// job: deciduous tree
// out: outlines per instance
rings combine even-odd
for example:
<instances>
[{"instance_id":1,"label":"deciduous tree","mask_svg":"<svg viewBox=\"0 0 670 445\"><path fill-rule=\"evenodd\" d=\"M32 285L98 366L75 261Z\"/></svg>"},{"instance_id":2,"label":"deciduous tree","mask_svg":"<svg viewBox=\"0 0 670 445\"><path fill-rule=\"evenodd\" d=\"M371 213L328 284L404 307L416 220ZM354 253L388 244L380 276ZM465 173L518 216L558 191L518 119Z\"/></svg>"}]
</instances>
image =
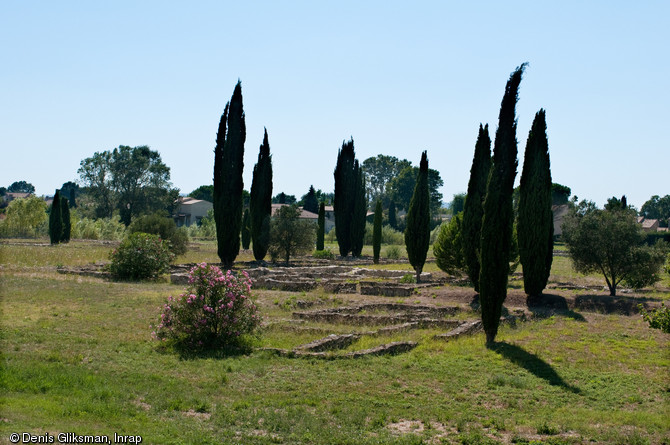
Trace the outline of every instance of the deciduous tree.
<instances>
[{"instance_id":1,"label":"deciduous tree","mask_svg":"<svg viewBox=\"0 0 670 445\"><path fill-rule=\"evenodd\" d=\"M277 258L283 258L286 265L289 265L290 257L310 251L314 246L315 224L309 221L300 219L301 210L295 204L281 206L272 220L271 227L271 239L269 251L273 261Z\"/></svg>"}]
</instances>

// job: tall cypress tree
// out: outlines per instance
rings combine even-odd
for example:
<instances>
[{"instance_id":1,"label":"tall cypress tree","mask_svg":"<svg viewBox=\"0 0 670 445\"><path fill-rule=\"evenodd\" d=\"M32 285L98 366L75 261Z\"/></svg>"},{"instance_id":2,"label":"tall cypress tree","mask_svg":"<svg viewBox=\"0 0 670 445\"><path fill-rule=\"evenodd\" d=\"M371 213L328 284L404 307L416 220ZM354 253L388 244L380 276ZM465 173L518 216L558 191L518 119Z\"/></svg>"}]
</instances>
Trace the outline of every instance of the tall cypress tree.
<instances>
[{"instance_id":1,"label":"tall cypress tree","mask_svg":"<svg viewBox=\"0 0 670 445\"><path fill-rule=\"evenodd\" d=\"M397 229L397 224L396 207L395 203L392 199L389 206L389 212L388 216L389 224L394 230Z\"/></svg>"},{"instance_id":2,"label":"tall cypress tree","mask_svg":"<svg viewBox=\"0 0 670 445\"><path fill-rule=\"evenodd\" d=\"M353 219L351 223L351 244L352 256L356 257L360 257L363 249L365 233L367 206L365 179L362 169L357 159L354 167L356 179L354 186L354 206Z\"/></svg>"},{"instance_id":3,"label":"tall cypress tree","mask_svg":"<svg viewBox=\"0 0 670 445\"><path fill-rule=\"evenodd\" d=\"M546 118L544 109L540 109L536 114L527 140L521 177L517 229L520 260L523 268L524 290L529 297L539 296L546 286L550 273L553 256L553 221L551 188L552 184L546 127Z\"/></svg>"},{"instance_id":4,"label":"tall cypress tree","mask_svg":"<svg viewBox=\"0 0 670 445\"><path fill-rule=\"evenodd\" d=\"M507 83L500 110L498 127L494 144L493 163L489 176L484 204L484 214L482 224L481 244L480 299L482 314L482 322L486 337L487 344L492 344L497 334L503 303L506 298L514 216L512 204L513 187L516 174L517 162L516 118L515 109L518 98L518 89L526 64L524 63L512 73Z\"/></svg>"},{"instance_id":5,"label":"tall cypress tree","mask_svg":"<svg viewBox=\"0 0 670 445\"><path fill-rule=\"evenodd\" d=\"M63 230L62 211L62 207L60 201L60 191L56 190L53 200L51 209L49 217L49 232L50 240L51 244L57 244L61 242Z\"/></svg>"},{"instance_id":6,"label":"tall cypress tree","mask_svg":"<svg viewBox=\"0 0 670 445\"><path fill-rule=\"evenodd\" d=\"M480 124L467 192L467 198L464 205L462 224L462 241L467 273L474 286L475 291L479 292L480 254L481 228L483 213L483 204L486 193L486 189L491 163L491 142L488 130L488 123L484 127Z\"/></svg>"},{"instance_id":7,"label":"tall cypress tree","mask_svg":"<svg viewBox=\"0 0 670 445\"><path fill-rule=\"evenodd\" d=\"M220 121L216 140L214 170L214 203L213 207L217 233L218 255L225 269L231 269L240 247L240 233L243 204L242 199L243 181L242 177L243 169L244 145L246 137L246 129L241 88L241 83L239 79L229 103L227 103Z\"/></svg>"},{"instance_id":8,"label":"tall cypress tree","mask_svg":"<svg viewBox=\"0 0 670 445\"><path fill-rule=\"evenodd\" d=\"M407 215L407 221L405 233L405 243L410 264L412 265L416 272L416 282L420 283L420 277L426 258L430 240L430 197L428 179L428 167L427 152L424 151L421 158L419 172Z\"/></svg>"},{"instance_id":9,"label":"tall cypress tree","mask_svg":"<svg viewBox=\"0 0 670 445\"><path fill-rule=\"evenodd\" d=\"M71 235L71 223L70 208L68 199L64 197L60 197L61 206L62 230L61 241L67 243L70 241Z\"/></svg>"},{"instance_id":10,"label":"tall cypress tree","mask_svg":"<svg viewBox=\"0 0 670 445\"><path fill-rule=\"evenodd\" d=\"M250 246L251 237L250 228L250 214L248 208L244 210L242 221L241 234L241 238L242 246L244 250L248 250Z\"/></svg>"},{"instance_id":11,"label":"tall cypress tree","mask_svg":"<svg viewBox=\"0 0 670 445\"><path fill-rule=\"evenodd\" d=\"M373 258L374 264L378 264L379 262L381 244L382 236L382 202L378 199L376 203L373 226Z\"/></svg>"},{"instance_id":12,"label":"tall cypress tree","mask_svg":"<svg viewBox=\"0 0 670 445\"><path fill-rule=\"evenodd\" d=\"M254 167L252 183L250 194L250 213L252 246L255 260L259 262L263 260L267 253L270 241L270 227L273 181L272 163L267 131L265 128L263 142L259 149L258 161Z\"/></svg>"},{"instance_id":13,"label":"tall cypress tree","mask_svg":"<svg viewBox=\"0 0 670 445\"><path fill-rule=\"evenodd\" d=\"M318 219L318 225L316 246L316 250L320 251L324 250L325 225L325 203L321 202L319 206Z\"/></svg>"},{"instance_id":14,"label":"tall cypress tree","mask_svg":"<svg viewBox=\"0 0 670 445\"><path fill-rule=\"evenodd\" d=\"M335 228L340 254L342 257L346 257L352 248L352 222L354 218L355 188L357 177L357 173L355 169L355 160L354 143L353 138L347 142L343 142L342 147L338 152L338 156L334 176L335 182L334 197Z\"/></svg>"}]
</instances>

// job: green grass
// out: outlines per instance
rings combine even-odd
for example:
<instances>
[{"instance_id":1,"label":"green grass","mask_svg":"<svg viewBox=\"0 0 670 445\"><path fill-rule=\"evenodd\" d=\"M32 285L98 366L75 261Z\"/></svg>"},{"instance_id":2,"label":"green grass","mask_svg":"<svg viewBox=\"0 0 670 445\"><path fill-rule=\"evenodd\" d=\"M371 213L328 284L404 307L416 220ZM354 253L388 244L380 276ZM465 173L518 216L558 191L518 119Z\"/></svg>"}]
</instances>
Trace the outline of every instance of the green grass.
<instances>
[{"instance_id":1,"label":"green grass","mask_svg":"<svg viewBox=\"0 0 670 445\"><path fill-rule=\"evenodd\" d=\"M50 268L59 260L81 265L105 255L97 246L79 247L74 243L67 246L2 246L0 282L2 372L0 376L0 443L5 443L11 432L46 432L75 431L80 434L140 434L149 444L230 443L434 443L490 443L504 442L529 443L539 437L545 443L662 443L670 440L667 410L670 336L648 328L639 317L582 313L584 321L558 316L501 328L496 348L487 349L481 334L449 342L431 339L440 330L424 329L377 337L364 336L344 352L399 340L419 340L417 349L397 356L329 360L280 358L269 352L224 357L214 354L186 357L151 341L151 327L166 296L178 294L181 288L164 283L120 283L60 275ZM324 331L287 330L288 321L269 326L255 345L290 348L333 333L360 332L370 327L307 323L303 325ZM257 290L256 297L268 322L290 318L294 300L315 301L334 297L320 292L302 294ZM213 250L209 247L187 254L188 262L202 261ZM415 428L400 434L392 426L406 420L414 422ZM328 305L344 304L339 298L328 300Z\"/></svg>"}]
</instances>

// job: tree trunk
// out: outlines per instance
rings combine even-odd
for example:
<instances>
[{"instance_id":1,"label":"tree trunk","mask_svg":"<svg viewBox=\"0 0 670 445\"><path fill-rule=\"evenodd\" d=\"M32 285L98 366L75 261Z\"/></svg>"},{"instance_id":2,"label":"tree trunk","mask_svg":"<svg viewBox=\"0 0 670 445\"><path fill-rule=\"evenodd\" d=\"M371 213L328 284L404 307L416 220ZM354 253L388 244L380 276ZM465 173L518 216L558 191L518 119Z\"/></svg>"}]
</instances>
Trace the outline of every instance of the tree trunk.
<instances>
[{"instance_id":1,"label":"tree trunk","mask_svg":"<svg viewBox=\"0 0 670 445\"><path fill-rule=\"evenodd\" d=\"M417 284L420 283L420 278L422 271L423 270L416 270L416 282Z\"/></svg>"}]
</instances>

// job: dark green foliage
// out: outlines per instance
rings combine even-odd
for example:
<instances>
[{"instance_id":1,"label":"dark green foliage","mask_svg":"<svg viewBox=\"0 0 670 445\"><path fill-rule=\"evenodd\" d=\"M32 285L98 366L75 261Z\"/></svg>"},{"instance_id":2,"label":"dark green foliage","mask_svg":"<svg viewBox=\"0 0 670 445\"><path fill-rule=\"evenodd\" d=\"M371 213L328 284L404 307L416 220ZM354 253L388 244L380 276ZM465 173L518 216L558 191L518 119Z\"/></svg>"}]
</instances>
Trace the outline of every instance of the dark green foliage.
<instances>
[{"instance_id":1,"label":"dark green foliage","mask_svg":"<svg viewBox=\"0 0 670 445\"><path fill-rule=\"evenodd\" d=\"M139 232L130 234L127 238L122 241L118 249L114 250L110 255L111 262L110 267L111 274L116 278L137 280L138 279L155 278L168 271L169 265L174 256L170 251L168 242L162 239L157 235Z\"/></svg>"},{"instance_id":2,"label":"dark green foliage","mask_svg":"<svg viewBox=\"0 0 670 445\"><path fill-rule=\"evenodd\" d=\"M314 213L318 213L319 205L316 194L316 191L312 185L307 194L303 198L303 209L310 212Z\"/></svg>"},{"instance_id":3,"label":"dark green foliage","mask_svg":"<svg viewBox=\"0 0 670 445\"><path fill-rule=\"evenodd\" d=\"M61 242L66 243L70 241L71 235L71 223L70 208L68 199L62 196L60 200L61 206L62 228Z\"/></svg>"},{"instance_id":4,"label":"dark green foliage","mask_svg":"<svg viewBox=\"0 0 670 445\"><path fill-rule=\"evenodd\" d=\"M251 238L250 227L250 222L249 209L245 209L243 215L242 225L241 232L241 236L242 246L244 250L248 250L250 245Z\"/></svg>"},{"instance_id":5,"label":"dark green foliage","mask_svg":"<svg viewBox=\"0 0 670 445\"><path fill-rule=\"evenodd\" d=\"M419 173L414 191L409 207L405 232L405 243L410 264L412 265L416 272L417 283L420 283L420 277L426 258L430 240L430 197L428 179L428 167L427 152L423 151L420 163Z\"/></svg>"},{"instance_id":6,"label":"dark green foliage","mask_svg":"<svg viewBox=\"0 0 670 445\"><path fill-rule=\"evenodd\" d=\"M483 327L486 334L486 343L493 343L497 334L503 303L507 294L510 251L512 240L514 214L513 216L512 197L517 165L516 115L515 110L518 97L518 89L526 64L522 64L511 75L507 83L500 110L498 127L494 143L493 164L490 171L483 208L481 244L481 264L479 284Z\"/></svg>"},{"instance_id":7,"label":"dark green foliage","mask_svg":"<svg viewBox=\"0 0 670 445\"><path fill-rule=\"evenodd\" d=\"M325 203L322 202L319 206L318 219L318 224L316 246L316 251L324 251L325 223Z\"/></svg>"},{"instance_id":8,"label":"dark green foliage","mask_svg":"<svg viewBox=\"0 0 670 445\"><path fill-rule=\"evenodd\" d=\"M7 189L8 192L13 193L35 193L35 188L32 184L22 180L23 181L17 181L12 183Z\"/></svg>"},{"instance_id":9,"label":"dark green foliage","mask_svg":"<svg viewBox=\"0 0 670 445\"><path fill-rule=\"evenodd\" d=\"M262 261L265 257L269 248L270 238L270 224L272 199L273 179L272 162L267 132L265 128L263 142L260 147L257 163L254 167L252 183L250 195L250 227L254 257L256 261Z\"/></svg>"},{"instance_id":10,"label":"dark green foliage","mask_svg":"<svg viewBox=\"0 0 670 445\"><path fill-rule=\"evenodd\" d=\"M381 242L382 238L382 202L378 199L376 204L375 211L373 226L373 258L374 264L378 264L380 255Z\"/></svg>"},{"instance_id":11,"label":"dark green foliage","mask_svg":"<svg viewBox=\"0 0 670 445\"><path fill-rule=\"evenodd\" d=\"M571 194L571 188L557 183L552 183L552 205L563 205L568 203L569 198Z\"/></svg>"},{"instance_id":12,"label":"dark green foliage","mask_svg":"<svg viewBox=\"0 0 670 445\"><path fill-rule=\"evenodd\" d=\"M388 222L390 226L394 229L398 228L397 227L397 223L396 206L394 201L391 201L389 207Z\"/></svg>"},{"instance_id":13,"label":"dark green foliage","mask_svg":"<svg viewBox=\"0 0 670 445\"><path fill-rule=\"evenodd\" d=\"M364 242L367 208L367 204L365 184L365 178L357 160L355 162L355 169L356 179L354 187L354 202L353 219L351 222L351 244L352 256L356 257L360 257L363 249Z\"/></svg>"},{"instance_id":14,"label":"dark green foliage","mask_svg":"<svg viewBox=\"0 0 670 445\"><path fill-rule=\"evenodd\" d=\"M520 191L517 229L520 260L523 268L524 290L528 296L540 296L546 285L550 274L553 257L553 226L552 199L552 185L548 144L546 132L546 122L545 111L542 109L537 112L528 137L525 151L523 167L520 182Z\"/></svg>"},{"instance_id":15,"label":"dark green foliage","mask_svg":"<svg viewBox=\"0 0 670 445\"><path fill-rule=\"evenodd\" d=\"M274 204L286 204L290 205L298 202L295 195L288 195L283 192L282 192L271 198L271 203Z\"/></svg>"},{"instance_id":16,"label":"dark green foliage","mask_svg":"<svg viewBox=\"0 0 670 445\"><path fill-rule=\"evenodd\" d=\"M627 199L625 195L620 199L619 199L615 197L609 198L604 206L605 210L609 210L611 211L613 210L628 209L627 200Z\"/></svg>"},{"instance_id":17,"label":"dark green foliage","mask_svg":"<svg viewBox=\"0 0 670 445\"><path fill-rule=\"evenodd\" d=\"M69 181L62 185L60 189L62 197L66 197L68 199L70 208L77 208L76 200L76 196L78 192L80 187L75 182Z\"/></svg>"},{"instance_id":18,"label":"dark green foliage","mask_svg":"<svg viewBox=\"0 0 670 445\"><path fill-rule=\"evenodd\" d=\"M283 258L287 266L289 263L290 257L313 250L314 244L315 226L312 222L300 219L301 210L294 204L280 207L276 215L272 220L271 227L271 239L269 252L273 261L279 258Z\"/></svg>"},{"instance_id":19,"label":"dark green foliage","mask_svg":"<svg viewBox=\"0 0 670 445\"><path fill-rule=\"evenodd\" d=\"M651 219L659 219L659 225L662 227L667 227L670 219L670 195L666 195L662 197L655 195L643 204L640 210L640 214L646 218Z\"/></svg>"},{"instance_id":20,"label":"dark green foliage","mask_svg":"<svg viewBox=\"0 0 670 445\"><path fill-rule=\"evenodd\" d=\"M651 311L647 311L642 304L638 305L642 319L649 324L650 328L659 329L665 333L670 334L670 306L665 306L665 302L661 302L661 306L653 309Z\"/></svg>"},{"instance_id":21,"label":"dark green foliage","mask_svg":"<svg viewBox=\"0 0 670 445\"><path fill-rule=\"evenodd\" d=\"M352 222L354 217L355 189L357 177L354 147L353 137L349 142L343 142L342 147L339 151L336 166L334 173L335 191L334 202L335 224L336 235L341 256L346 257L352 248L351 242L352 238Z\"/></svg>"},{"instance_id":22,"label":"dark green foliage","mask_svg":"<svg viewBox=\"0 0 670 445\"><path fill-rule=\"evenodd\" d=\"M483 215L483 204L486 194L486 188L491 165L491 142L488 130L488 123L485 127L480 124L468 186L467 197L464 203L462 230L463 252L467 274L474 287L475 291L479 292L480 258L481 230Z\"/></svg>"},{"instance_id":23,"label":"dark green foliage","mask_svg":"<svg viewBox=\"0 0 670 445\"><path fill-rule=\"evenodd\" d=\"M400 171L388 184L388 191L391 197L395 202L398 208L408 209L416 183L420 168L409 166ZM441 202L443 197L439 190L444 184L439 172L433 169L429 169L428 175L428 179L431 209L431 213L437 214L441 206Z\"/></svg>"},{"instance_id":24,"label":"dark green foliage","mask_svg":"<svg viewBox=\"0 0 670 445\"><path fill-rule=\"evenodd\" d=\"M464 193L453 194L453 198L451 203L451 207L452 215L456 215L464 211L464 207L466 198L466 194Z\"/></svg>"},{"instance_id":25,"label":"dark green foliage","mask_svg":"<svg viewBox=\"0 0 670 445\"><path fill-rule=\"evenodd\" d=\"M442 224L436 240L433 246L433 250L435 257L437 266L443 271L451 275L461 275L466 268L463 235L463 213L458 213L447 223Z\"/></svg>"},{"instance_id":26,"label":"dark green foliage","mask_svg":"<svg viewBox=\"0 0 670 445\"><path fill-rule=\"evenodd\" d=\"M243 204L242 198L243 186L243 177L244 145L246 137L245 115L243 109L243 100L241 90L241 82L237 82L231 100L227 103L220 121L216 140L214 170L214 200L213 205L217 231L218 255L225 269L231 269L240 249L240 233Z\"/></svg>"},{"instance_id":27,"label":"dark green foliage","mask_svg":"<svg viewBox=\"0 0 670 445\"><path fill-rule=\"evenodd\" d=\"M667 251L666 243L658 243L652 247L644 244L645 234L637 223L635 213L629 209L599 210L592 207L586 208L581 204L565 218L562 228L564 239L575 270L581 273L603 273L611 296L615 296L618 285L623 281L636 288L652 284L660 278L660 273Z\"/></svg>"},{"instance_id":28,"label":"dark green foliage","mask_svg":"<svg viewBox=\"0 0 670 445\"><path fill-rule=\"evenodd\" d=\"M128 228L128 233L144 233L157 235L163 240L167 241L171 252L175 255L182 255L186 253L188 245L188 236L185 229L177 228L176 224L172 218L168 217L161 213L152 213L154 214L144 215L135 219Z\"/></svg>"},{"instance_id":29,"label":"dark green foliage","mask_svg":"<svg viewBox=\"0 0 670 445\"><path fill-rule=\"evenodd\" d=\"M193 199L202 200L208 201L213 203L213 195L214 185L202 185L187 195Z\"/></svg>"},{"instance_id":30,"label":"dark green foliage","mask_svg":"<svg viewBox=\"0 0 670 445\"><path fill-rule=\"evenodd\" d=\"M63 230L62 211L62 207L60 201L60 194L59 190L56 190L52 204L49 216L49 232L50 240L51 244L57 244L61 242Z\"/></svg>"},{"instance_id":31,"label":"dark green foliage","mask_svg":"<svg viewBox=\"0 0 670 445\"><path fill-rule=\"evenodd\" d=\"M405 167L411 167L411 162L405 159L400 160L393 156L379 154L375 157L371 157L363 161L362 166L366 180L366 189L369 197L375 201L384 197L387 184L402 171Z\"/></svg>"}]
</instances>

